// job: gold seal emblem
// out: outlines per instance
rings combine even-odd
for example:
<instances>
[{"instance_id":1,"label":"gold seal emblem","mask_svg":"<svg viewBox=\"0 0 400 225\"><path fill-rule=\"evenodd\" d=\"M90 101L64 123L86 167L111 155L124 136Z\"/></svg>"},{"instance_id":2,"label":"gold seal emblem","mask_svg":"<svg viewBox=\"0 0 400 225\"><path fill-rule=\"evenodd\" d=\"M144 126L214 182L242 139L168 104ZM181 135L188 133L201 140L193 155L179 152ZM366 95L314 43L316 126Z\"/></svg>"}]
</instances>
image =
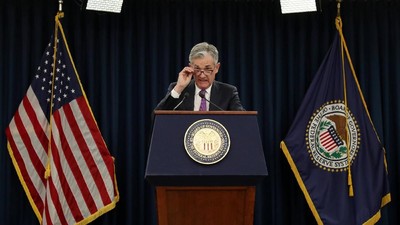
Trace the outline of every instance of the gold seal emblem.
<instances>
[{"instance_id":1,"label":"gold seal emblem","mask_svg":"<svg viewBox=\"0 0 400 225\"><path fill-rule=\"evenodd\" d=\"M327 102L314 112L309 121L306 131L306 143L308 152L313 163L320 168L329 172L342 172L347 171L349 164L351 165L354 161L357 155L360 145L361 135L357 120L348 108L346 113L346 107L343 101L338 100L336 101Z\"/></svg>"},{"instance_id":2,"label":"gold seal emblem","mask_svg":"<svg viewBox=\"0 0 400 225\"><path fill-rule=\"evenodd\" d=\"M227 154L229 150L230 145L230 141L229 134L226 129L223 125L214 120L208 119L204 119L195 122L188 128L185 134L184 143L187 154L195 161L202 164L214 164L222 160Z\"/></svg>"}]
</instances>

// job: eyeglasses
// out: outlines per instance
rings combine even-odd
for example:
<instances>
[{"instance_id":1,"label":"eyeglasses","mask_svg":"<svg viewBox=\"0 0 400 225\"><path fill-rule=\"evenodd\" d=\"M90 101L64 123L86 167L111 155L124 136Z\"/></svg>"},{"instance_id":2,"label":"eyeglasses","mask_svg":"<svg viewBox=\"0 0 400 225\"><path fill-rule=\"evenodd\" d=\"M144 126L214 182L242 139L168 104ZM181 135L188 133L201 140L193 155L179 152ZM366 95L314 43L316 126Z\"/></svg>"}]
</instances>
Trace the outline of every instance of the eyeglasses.
<instances>
[{"instance_id":1,"label":"eyeglasses","mask_svg":"<svg viewBox=\"0 0 400 225\"><path fill-rule=\"evenodd\" d=\"M206 69L202 70L197 68L194 69L194 74L197 75L201 75L201 73L204 73L206 75L210 75L212 74L214 70L212 69Z\"/></svg>"}]
</instances>

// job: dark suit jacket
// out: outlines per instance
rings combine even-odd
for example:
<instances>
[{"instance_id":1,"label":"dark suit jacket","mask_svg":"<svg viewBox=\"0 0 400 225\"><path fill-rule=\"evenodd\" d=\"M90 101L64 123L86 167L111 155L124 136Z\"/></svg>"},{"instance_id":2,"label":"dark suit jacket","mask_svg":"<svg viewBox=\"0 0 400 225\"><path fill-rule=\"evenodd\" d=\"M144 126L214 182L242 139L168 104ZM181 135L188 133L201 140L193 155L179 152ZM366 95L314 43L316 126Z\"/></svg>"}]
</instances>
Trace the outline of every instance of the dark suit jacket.
<instances>
[{"instance_id":1,"label":"dark suit jacket","mask_svg":"<svg viewBox=\"0 0 400 225\"><path fill-rule=\"evenodd\" d=\"M209 111L219 111L218 107L214 106L212 103L227 111L243 111L245 110L241 104L239 97L238 92L236 87L232 85L216 81L214 81L212 86L210 100ZM154 110L171 110L175 107L181 102L185 95L185 92L189 94L179 107L176 108L176 110L184 110L193 111L194 107L195 84L193 79L186 88L182 92L178 99L173 98L171 95L171 91L176 86L176 82L170 84L168 91L166 95L160 102Z\"/></svg>"}]
</instances>

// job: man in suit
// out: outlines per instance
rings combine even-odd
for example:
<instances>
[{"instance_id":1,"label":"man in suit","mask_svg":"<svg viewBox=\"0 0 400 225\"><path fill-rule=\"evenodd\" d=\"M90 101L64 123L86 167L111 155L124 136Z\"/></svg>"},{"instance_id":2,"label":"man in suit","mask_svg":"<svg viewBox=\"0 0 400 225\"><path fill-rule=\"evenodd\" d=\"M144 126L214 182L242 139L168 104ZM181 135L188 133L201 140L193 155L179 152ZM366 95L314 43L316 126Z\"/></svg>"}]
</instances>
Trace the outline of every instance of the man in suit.
<instances>
[{"instance_id":1,"label":"man in suit","mask_svg":"<svg viewBox=\"0 0 400 225\"><path fill-rule=\"evenodd\" d=\"M237 89L235 86L217 81L215 81L215 77L220 67L220 63L218 61L218 51L215 46L205 42L201 42L193 47L189 55L189 65L183 68L181 72L179 73L177 82L171 83L169 87L166 95L160 102L155 109L158 110L172 110L209 111L223 110L234 111L241 111L245 110L240 101ZM205 97L208 101L201 99Z\"/></svg>"}]
</instances>

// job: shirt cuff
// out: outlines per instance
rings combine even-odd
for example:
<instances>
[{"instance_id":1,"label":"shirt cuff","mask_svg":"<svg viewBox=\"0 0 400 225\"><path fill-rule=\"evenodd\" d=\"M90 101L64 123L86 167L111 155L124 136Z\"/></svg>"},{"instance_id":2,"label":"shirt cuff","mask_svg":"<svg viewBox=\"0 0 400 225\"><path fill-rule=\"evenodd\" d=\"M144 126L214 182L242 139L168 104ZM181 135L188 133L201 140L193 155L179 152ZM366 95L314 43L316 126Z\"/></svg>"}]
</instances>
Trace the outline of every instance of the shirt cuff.
<instances>
[{"instance_id":1,"label":"shirt cuff","mask_svg":"<svg viewBox=\"0 0 400 225\"><path fill-rule=\"evenodd\" d=\"M178 94L174 89L172 89L171 94L172 97L176 99L178 99L180 96L179 92Z\"/></svg>"}]
</instances>

